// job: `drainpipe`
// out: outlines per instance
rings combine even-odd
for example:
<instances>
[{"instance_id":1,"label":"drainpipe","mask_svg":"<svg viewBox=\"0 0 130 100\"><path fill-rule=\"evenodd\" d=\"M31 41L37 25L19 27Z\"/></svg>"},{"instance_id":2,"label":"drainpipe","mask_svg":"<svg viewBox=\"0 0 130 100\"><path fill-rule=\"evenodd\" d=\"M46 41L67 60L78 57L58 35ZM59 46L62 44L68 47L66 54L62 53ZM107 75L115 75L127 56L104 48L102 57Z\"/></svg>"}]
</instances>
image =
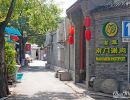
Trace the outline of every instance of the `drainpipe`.
<instances>
[{"instance_id":1,"label":"drainpipe","mask_svg":"<svg viewBox=\"0 0 130 100\"><path fill-rule=\"evenodd\" d=\"M129 88L130 80L130 55L129 57L130 53L130 43L128 43L128 86Z\"/></svg>"},{"instance_id":2,"label":"drainpipe","mask_svg":"<svg viewBox=\"0 0 130 100\"><path fill-rule=\"evenodd\" d=\"M65 39L65 41L67 37L66 26L66 19L64 19L64 27Z\"/></svg>"},{"instance_id":3,"label":"drainpipe","mask_svg":"<svg viewBox=\"0 0 130 100\"><path fill-rule=\"evenodd\" d=\"M69 66L68 73L70 69L70 44L69 46Z\"/></svg>"}]
</instances>

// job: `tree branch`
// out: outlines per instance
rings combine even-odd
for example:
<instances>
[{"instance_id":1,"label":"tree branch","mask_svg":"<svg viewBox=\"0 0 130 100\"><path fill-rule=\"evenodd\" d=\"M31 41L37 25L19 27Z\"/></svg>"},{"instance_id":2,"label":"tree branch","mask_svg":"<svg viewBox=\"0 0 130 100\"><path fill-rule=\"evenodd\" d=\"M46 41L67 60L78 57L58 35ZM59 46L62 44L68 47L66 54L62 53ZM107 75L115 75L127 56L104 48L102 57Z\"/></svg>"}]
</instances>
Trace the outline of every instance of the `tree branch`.
<instances>
[{"instance_id":1,"label":"tree branch","mask_svg":"<svg viewBox=\"0 0 130 100\"><path fill-rule=\"evenodd\" d=\"M6 18L4 22L4 26L6 26L10 20L14 7L15 3L16 0L12 0L7 14Z\"/></svg>"}]
</instances>

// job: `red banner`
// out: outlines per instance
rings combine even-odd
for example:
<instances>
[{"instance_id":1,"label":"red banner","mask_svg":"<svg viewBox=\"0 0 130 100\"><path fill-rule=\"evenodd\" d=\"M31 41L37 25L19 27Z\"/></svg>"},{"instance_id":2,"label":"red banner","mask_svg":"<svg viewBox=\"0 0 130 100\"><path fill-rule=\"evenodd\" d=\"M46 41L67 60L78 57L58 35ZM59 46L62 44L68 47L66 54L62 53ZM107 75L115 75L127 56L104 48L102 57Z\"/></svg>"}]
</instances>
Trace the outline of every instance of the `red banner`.
<instances>
[{"instance_id":1,"label":"red banner","mask_svg":"<svg viewBox=\"0 0 130 100\"><path fill-rule=\"evenodd\" d=\"M31 51L31 44L26 44L25 49L25 51Z\"/></svg>"}]
</instances>

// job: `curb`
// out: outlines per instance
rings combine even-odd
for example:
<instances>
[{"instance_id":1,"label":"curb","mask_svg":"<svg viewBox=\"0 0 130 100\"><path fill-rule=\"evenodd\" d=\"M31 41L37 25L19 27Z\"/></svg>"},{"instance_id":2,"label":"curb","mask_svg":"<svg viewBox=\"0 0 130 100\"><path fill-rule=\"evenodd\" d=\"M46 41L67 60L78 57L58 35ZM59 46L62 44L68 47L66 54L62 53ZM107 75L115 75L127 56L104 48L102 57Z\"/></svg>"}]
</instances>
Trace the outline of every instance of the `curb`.
<instances>
[{"instance_id":1,"label":"curb","mask_svg":"<svg viewBox=\"0 0 130 100\"><path fill-rule=\"evenodd\" d=\"M81 96L86 96L85 89L80 88L75 85L76 84L64 82L64 84L71 88L75 93L80 95Z\"/></svg>"}]
</instances>

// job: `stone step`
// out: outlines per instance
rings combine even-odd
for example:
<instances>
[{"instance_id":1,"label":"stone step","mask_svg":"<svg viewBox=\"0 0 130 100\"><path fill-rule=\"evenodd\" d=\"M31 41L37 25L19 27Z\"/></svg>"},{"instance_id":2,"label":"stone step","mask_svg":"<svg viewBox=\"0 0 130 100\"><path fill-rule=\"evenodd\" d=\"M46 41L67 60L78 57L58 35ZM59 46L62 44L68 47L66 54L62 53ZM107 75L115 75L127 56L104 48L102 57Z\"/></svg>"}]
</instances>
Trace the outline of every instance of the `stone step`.
<instances>
[{"instance_id":1,"label":"stone step","mask_svg":"<svg viewBox=\"0 0 130 100\"><path fill-rule=\"evenodd\" d=\"M58 71L58 78L62 81L70 81L71 80L71 76L69 72L63 71Z\"/></svg>"}]
</instances>

